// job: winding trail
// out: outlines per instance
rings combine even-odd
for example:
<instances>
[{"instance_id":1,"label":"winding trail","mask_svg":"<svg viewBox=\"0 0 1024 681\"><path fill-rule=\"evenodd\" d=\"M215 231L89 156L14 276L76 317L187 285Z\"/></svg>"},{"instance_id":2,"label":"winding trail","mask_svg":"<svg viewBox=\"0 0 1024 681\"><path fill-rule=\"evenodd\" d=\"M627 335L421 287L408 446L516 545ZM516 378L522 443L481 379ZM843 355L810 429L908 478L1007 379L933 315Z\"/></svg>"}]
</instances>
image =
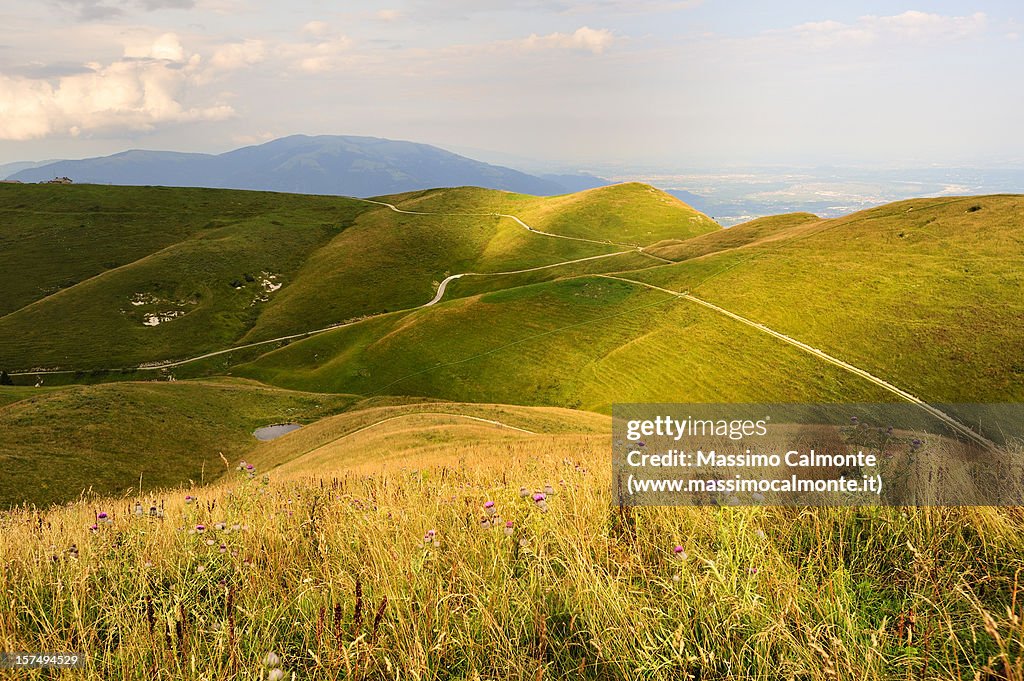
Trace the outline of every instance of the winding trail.
<instances>
[{"instance_id":1,"label":"winding trail","mask_svg":"<svg viewBox=\"0 0 1024 681\"><path fill-rule=\"evenodd\" d=\"M443 280L431 300L419 306L387 313L378 313L304 332L282 336L232 347L178 360L143 363L135 366L113 369L109 371L148 371L168 369L243 350L281 342L305 338L346 327L391 314L410 312L435 305L442 300L450 283L460 278L470 276L477 277L514 275L623 255L636 252L660 260L664 259L644 252L640 247L626 244L617 244L630 247L629 249L511 271L493 272L467 272L450 275ZM417 215L456 215L509 217L533 233L553 237L588 242L607 246L612 243L553 234L533 229L516 217L492 213L430 213L402 210L391 204L368 199L357 199L365 202L385 206L396 212ZM8 372L10 376L74 375L79 370L41 369Z\"/></svg>"},{"instance_id":2,"label":"winding trail","mask_svg":"<svg viewBox=\"0 0 1024 681\"><path fill-rule=\"evenodd\" d=\"M416 215L453 215L502 217L512 220L528 231L538 235L597 244L622 246L630 249L513 271L486 273L465 272L447 276L439 285L432 299L418 307L392 312L375 314L309 331L228 348L181 360L142 364L126 370L156 370L176 367L241 350L297 339L301 339L346 327L386 315L412 311L433 306L442 300L449 284L458 279L470 276L496 276L518 274L611 257L636 252L664 262L674 262L645 252L640 245L601 241L546 232L533 228L515 215L492 212L484 213L440 213L404 210L388 202L358 198L363 202L383 206L397 213ZM985 447L994 448L994 444L948 414L904 390L867 371L775 330L683 291L675 291L644 282L604 273L594 275L660 291L704 307L780 340L824 361L847 371L919 407L955 430ZM11 371L10 376L72 374L76 370ZM491 422L497 426L512 427L498 422Z\"/></svg>"},{"instance_id":3,"label":"winding trail","mask_svg":"<svg viewBox=\"0 0 1024 681\"><path fill-rule=\"evenodd\" d=\"M644 282L606 274L598 274L597 276L629 283L671 294L702 306L785 342L805 352L856 375L878 386L908 402L915 404L947 425L985 447L994 448L994 444L951 416L908 392L878 377L863 369L842 360L789 336L702 299L692 295L687 291L675 291Z\"/></svg>"}]
</instances>

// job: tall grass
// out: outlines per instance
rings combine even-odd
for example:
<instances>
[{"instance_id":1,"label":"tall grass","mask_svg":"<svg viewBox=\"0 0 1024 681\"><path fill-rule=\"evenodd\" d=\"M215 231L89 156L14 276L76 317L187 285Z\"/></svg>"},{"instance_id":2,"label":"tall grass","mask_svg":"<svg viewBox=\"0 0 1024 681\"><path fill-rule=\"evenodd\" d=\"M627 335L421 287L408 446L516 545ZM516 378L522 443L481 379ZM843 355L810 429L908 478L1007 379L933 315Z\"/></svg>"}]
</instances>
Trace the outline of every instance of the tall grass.
<instances>
[{"instance_id":1,"label":"tall grass","mask_svg":"<svg viewBox=\"0 0 1024 681\"><path fill-rule=\"evenodd\" d=\"M143 516L135 515L134 499L88 499L44 513L21 509L1 517L0 650L78 650L89 656L89 679L257 679L276 675L261 662L273 651L288 679L531 679L554 678L627 679L1022 679L1024 632L1019 576L1024 565L1024 516L1019 509L872 509L617 508L611 505L606 438L584 435L538 448L536 440L457 446L386 465L357 462L336 474L270 472L211 487L169 491L155 500L164 517L149 515L150 498L141 500ZM486 501L494 501L498 519L483 525ZM547 486L546 511L532 497ZM109 513L113 522L96 522L98 512Z\"/></svg>"}]
</instances>

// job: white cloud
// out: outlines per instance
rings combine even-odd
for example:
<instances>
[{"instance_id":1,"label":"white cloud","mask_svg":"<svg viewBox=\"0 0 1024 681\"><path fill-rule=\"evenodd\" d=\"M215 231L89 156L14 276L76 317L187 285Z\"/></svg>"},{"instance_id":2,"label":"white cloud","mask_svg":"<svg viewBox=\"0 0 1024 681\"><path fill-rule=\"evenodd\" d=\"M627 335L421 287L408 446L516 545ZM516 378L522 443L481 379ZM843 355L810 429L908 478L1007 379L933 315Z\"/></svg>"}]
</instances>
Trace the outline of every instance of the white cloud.
<instances>
[{"instance_id":1,"label":"white cloud","mask_svg":"<svg viewBox=\"0 0 1024 681\"><path fill-rule=\"evenodd\" d=\"M303 26L302 31L307 34L317 37L321 37L329 33L330 29L329 25L325 22L317 20L315 21L310 21Z\"/></svg>"},{"instance_id":2,"label":"white cloud","mask_svg":"<svg viewBox=\"0 0 1024 681\"><path fill-rule=\"evenodd\" d=\"M180 62L184 61L184 50L176 34L172 33L165 33L152 40L136 41L125 45L124 56L131 59L153 59Z\"/></svg>"},{"instance_id":3,"label":"white cloud","mask_svg":"<svg viewBox=\"0 0 1024 681\"><path fill-rule=\"evenodd\" d=\"M588 51L597 54L601 53L616 39L610 30L604 29L594 29L584 26L571 33L552 33L544 36L532 35L518 42L518 45L527 50L550 49L562 49Z\"/></svg>"},{"instance_id":4,"label":"white cloud","mask_svg":"<svg viewBox=\"0 0 1024 681\"><path fill-rule=\"evenodd\" d=\"M920 43L929 42L943 42L959 40L983 33L987 26L987 16L980 12L966 16L949 16L910 10L899 15L885 16L866 15L851 23L825 21L804 23L783 31L771 31L767 35L798 39L802 44L815 48L827 48L845 46L861 46L884 42Z\"/></svg>"},{"instance_id":5,"label":"white cloud","mask_svg":"<svg viewBox=\"0 0 1024 681\"><path fill-rule=\"evenodd\" d=\"M257 64L264 60L266 52L264 41L251 39L238 43L230 43L222 45L215 50L209 60L210 67L218 71L230 71Z\"/></svg>"},{"instance_id":6,"label":"white cloud","mask_svg":"<svg viewBox=\"0 0 1024 681\"><path fill-rule=\"evenodd\" d=\"M221 104L191 106L184 103L186 92L202 75L200 55L186 56L176 36L164 33L147 46L127 45L124 58L109 64L89 63L85 72L67 75L54 80L0 76L0 139L21 140L57 135L70 135L117 130L148 131L162 125L203 120L221 120L235 115L232 107Z\"/></svg>"},{"instance_id":7,"label":"white cloud","mask_svg":"<svg viewBox=\"0 0 1024 681\"><path fill-rule=\"evenodd\" d=\"M303 34L310 36L313 40L278 44L274 50L292 67L308 73L323 73L338 69L345 63L345 58L349 53L353 42L347 36L333 31L325 22L315 21L306 24L302 30Z\"/></svg>"}]
</instances>

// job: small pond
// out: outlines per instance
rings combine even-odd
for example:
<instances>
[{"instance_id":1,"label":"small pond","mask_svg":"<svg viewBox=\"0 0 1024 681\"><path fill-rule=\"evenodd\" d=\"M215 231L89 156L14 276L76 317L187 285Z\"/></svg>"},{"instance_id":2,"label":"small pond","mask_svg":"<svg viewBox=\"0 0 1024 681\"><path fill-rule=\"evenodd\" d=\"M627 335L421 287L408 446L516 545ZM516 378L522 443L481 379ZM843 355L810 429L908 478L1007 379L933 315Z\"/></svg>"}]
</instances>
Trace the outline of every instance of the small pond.
<instances>
[{"instance_id":1,"label":"small pond","mask_svg":"<svg viewBox=\"0 0 1024 681\"><path fill-rule=\"evenodd\" d=\"M300 424L292 423L274 424L259 428L253 431L253 435L260 441L267 441L275 439L302 427Z\"/></svg>"}]
</instances>

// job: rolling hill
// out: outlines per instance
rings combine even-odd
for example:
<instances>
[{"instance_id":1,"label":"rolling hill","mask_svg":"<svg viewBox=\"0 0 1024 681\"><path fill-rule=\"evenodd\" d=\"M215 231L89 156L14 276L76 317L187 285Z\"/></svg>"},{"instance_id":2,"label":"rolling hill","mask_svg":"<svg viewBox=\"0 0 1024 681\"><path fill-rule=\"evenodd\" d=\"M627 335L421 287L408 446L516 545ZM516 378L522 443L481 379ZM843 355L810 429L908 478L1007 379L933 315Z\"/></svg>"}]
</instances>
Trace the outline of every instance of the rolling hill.
<instances>
[{"instance_id":1,"label":"rolling hill","mask_svg":"<svg viewBox=\"0 0 1024 681\"><path fill-rule=\"evenodd\" d=\"M217 479L226 471L220 454L234 463L256 443L251 432L258 427L281 422L307 423L341 411L357 401L353 396L312 394L269 388L252 382L220 380L176 383L129 382L33 391L32 396L17 388L0 387L0 405L9 393L14 399L0 407L0 432L5 433L0 451L0 504L27 503L43 505L75 498L85 489L101 495L118 495L141 484L147 489L172 486L191 480L199 484Z\"/></svg>"},{"instance_id":2,"label":"rolling hill","mask_svg":"<svg viewBox=\"0 0 1024 681\"><path fill-rule=\"evenodd\" d=\"M308 331L372 315L414 308L430 301L440 281L453 273L488 274L541 267L596 256L609 256L580 264L588 271L621 269L659 260L641 255L637 245L673 236L683 237L719 228L714 223L662 192L640 185L618 185L562 197L542 198L476 189L441 190L388 199L416 211L458 203L467 215L407 215L375 203L353 199L221 190L0 184L0 255L17 263L0 274L0 283L13 292L0 315L0 367L31 369L45 367L89 371L183 358L240 344ZM573 227L592 203L606 221L579 231L587 238L561 238L530 230L511 218L492 215L495 206L523 207L537 229L573 236ZM642 215L643 233L632 230L633 218ZM538 276L555 276L556 267Z\"/></svg>"},{"instance_id":3,"label":"rolling hill","mask_svg":"<svg viewBox=\"0 0 1024 681\"><path fill-rule=\"evenodd\" d=\"M900 399L885 387L819 355L824 352L928 401L1021 401L1022 275L1024 197L998 196L915 200L825 221L809 214L776 216L725 229L685 204L646 185L631 183L551 198L465 187L411 192L372 200L200 189L0 185L0 254L13 265L0 273L8 296L0 321L0 368L66 367L71 374L43 376L46 389L4 388L0 397L0 420L12 437L4 446L28 477L29 452L72 453L69 481L97 478L111 491L134 484L138 450L168 457L162 485L184 480L218 451L255 456L276 446L256 446L248 431L291 399L302 403L306 420L344 409L358 399L524 405L608 412L613 402L702 401L885 401ZM228 429L199 428L181 446L164 444L157 435L201 417L241 410L252 417L227 419ZM42 425L90 418L105 424L89 442L62 435L47 449ZM116 368L229 351L170 368L178 383L137 383L169 372ZM103 403L120 405L130 422L116 423L97 415ZM105 479L92 466L96 451L112 463ZM57 383L112 381L112 385L56 387ZM223 375L249 380L227 392ZM321 395L332 407L309 407ZM14 378L32 384L35 372Z\"/></svg>"},{"instance_id":4,"label":"rolling hill","mask_svg":"<svg viewBox=\"0 0 1024 681\"><path fill-rule=\"evenodd\" d=\"M133 150L104 157L47 162L20 169L12 163L9 179L24 182L39 182L66 176L79 183L244 189L282 192L367 197L429 188L468 185L541 195L560 194L607 182L592 176L550 176L542 178L501 166L484 163L430 145L370 137L326 135L312 136L294 135L216 155L159 151Z\"/></svg>"}]
</instances>

